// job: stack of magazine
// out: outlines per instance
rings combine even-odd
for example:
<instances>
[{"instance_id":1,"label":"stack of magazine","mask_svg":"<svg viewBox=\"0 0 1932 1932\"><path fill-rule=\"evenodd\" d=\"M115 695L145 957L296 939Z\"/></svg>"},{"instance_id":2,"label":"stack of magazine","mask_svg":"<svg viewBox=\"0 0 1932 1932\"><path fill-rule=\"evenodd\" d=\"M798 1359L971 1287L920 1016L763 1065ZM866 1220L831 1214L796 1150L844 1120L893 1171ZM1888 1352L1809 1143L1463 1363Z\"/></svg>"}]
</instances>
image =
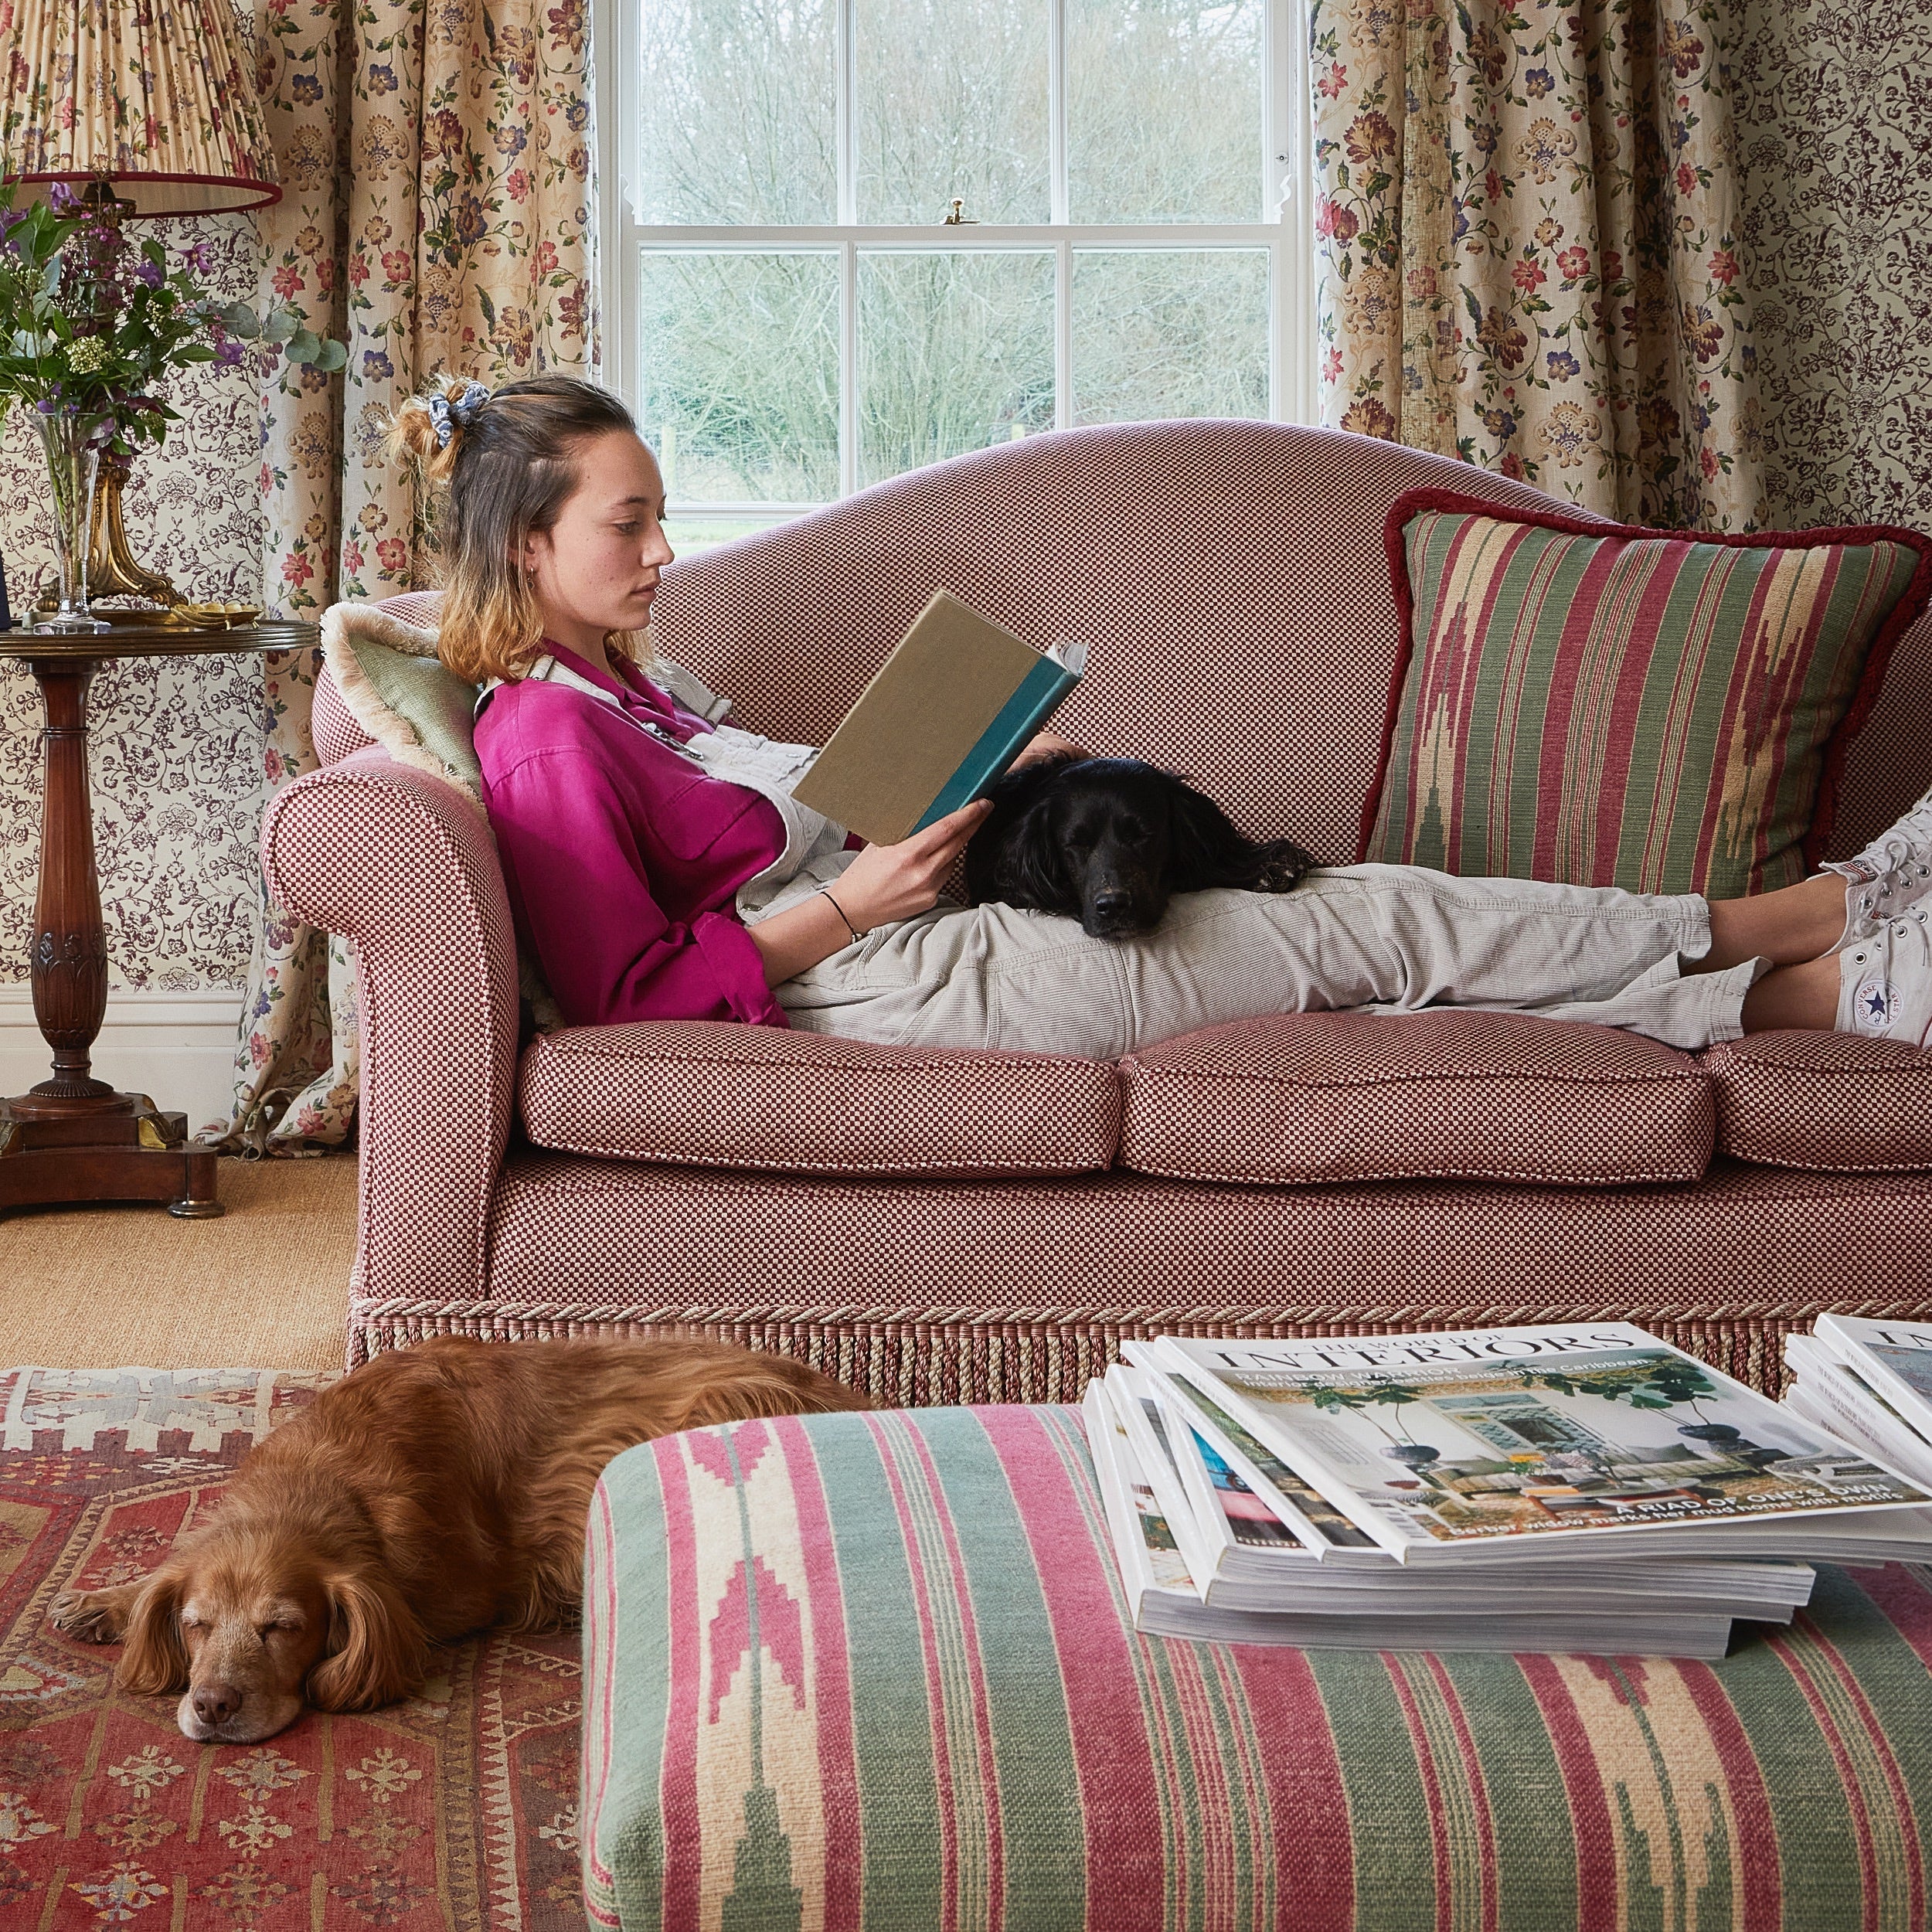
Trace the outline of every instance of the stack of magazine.
<instances>
[{"instance_id":1,"label":"stack of magazine","mask_svg":"<svg viewBox=\"0 0 1932 1932\"><path fill-rule=\"evenodd\" d=\"M1785 1359L1796 1378L1783 1400L1802 1418L1920 1482L1932 1486L1932 1325L1826 1313L1818 1318L1812 1335L1794 1334L1786 1337Z\"/></svg>"},{"instance_id":2,"label":"stack of magazine","mask_svg":"<svg viewBox=\"0 0 1932 1932\"><path fill-rule=\"evenodd\" d=\"M1083 1413L1112 1537L1138 1629L1178 1638L1349 1648L1721 1657L1734 1618L1784 1623L1809 1598L1812 1560L1932 1560L1932 1444L1922 1485L1898 1462L1764 1397L1637 1327L1596 1323L1406 1335L1250 1341L1171 1338L1126 1345L1127 1360L1089 1386Z\"/></svg>"}]
</instances>

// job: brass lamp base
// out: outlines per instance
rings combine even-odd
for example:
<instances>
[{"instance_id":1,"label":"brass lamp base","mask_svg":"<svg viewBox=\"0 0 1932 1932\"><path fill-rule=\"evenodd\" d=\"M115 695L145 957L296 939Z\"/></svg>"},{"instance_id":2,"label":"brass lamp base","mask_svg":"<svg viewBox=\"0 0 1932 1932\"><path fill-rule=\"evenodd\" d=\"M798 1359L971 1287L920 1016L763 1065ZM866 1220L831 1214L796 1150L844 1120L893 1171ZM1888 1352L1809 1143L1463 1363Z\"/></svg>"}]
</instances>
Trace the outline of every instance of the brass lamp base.
<instances>
[{"instance_id":1,"label":"brass lamp base","mask_svg":"<svg viewBox=\"0 0 1932 1932\"><path fill-rule=\"evenodd\" d=\"M185 600L167 578L141 566L133 559L123 522L121 495L128 466L120 461L104 462L96 490L90 533L89 566L90 600L115 594L141 597L168 608Z\"/></svg>"}]
</instances>

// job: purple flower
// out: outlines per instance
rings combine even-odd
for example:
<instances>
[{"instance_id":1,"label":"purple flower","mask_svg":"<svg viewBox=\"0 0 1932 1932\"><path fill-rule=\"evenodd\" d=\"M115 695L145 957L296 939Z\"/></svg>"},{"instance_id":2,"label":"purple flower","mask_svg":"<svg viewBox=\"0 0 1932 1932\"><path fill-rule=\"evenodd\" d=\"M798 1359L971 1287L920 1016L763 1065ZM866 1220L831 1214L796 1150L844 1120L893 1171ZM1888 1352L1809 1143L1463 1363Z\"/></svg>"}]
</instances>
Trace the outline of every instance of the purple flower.
<instances>
[{"instance_id":1,"label":"purple flower","mask_svg":"<svg viewBox=\"0 0 1932 1932\"><path fill-rule=\"evenodd\" d=\"M134 270L134 279L149 288L160 287L165 279L165 273L161 265L144 259Z\"/></svg>"},{"instance_id":2,"label":"purple flower","mask_svg":"<svg viewBox=\"0 0 1932 1932\"><path fill-rule=\"evenodd\" d=\"M67 215L78 212L80 206L80 198L70 185L65 181L57 180L50 185L48 199L56 215Z\"/></svg>"},{"instance_id":3,"label":"purple flower","mask_svg":"<svg viewBox=\"0 0 1932 1932\"><path fill-rule=\"evenodd\" d=\"M213 328L213 346L215 350L213 366L218 369L229 369L240 366L244 359L245 348L241 339L229 335L217 323Z\"/></svg>"},{"instance_id":4,"label":"purple flower","mask_svg":"<svg viewBox=\"0 0 1932 1932\"><path fill-rule=\"evenodd\" d=\"M186 266L197 274L204 276L212 274L213 267L213 257L208 243L204 240L194 243L185 252L184 257Z\"/></svg>"}]
</instances>

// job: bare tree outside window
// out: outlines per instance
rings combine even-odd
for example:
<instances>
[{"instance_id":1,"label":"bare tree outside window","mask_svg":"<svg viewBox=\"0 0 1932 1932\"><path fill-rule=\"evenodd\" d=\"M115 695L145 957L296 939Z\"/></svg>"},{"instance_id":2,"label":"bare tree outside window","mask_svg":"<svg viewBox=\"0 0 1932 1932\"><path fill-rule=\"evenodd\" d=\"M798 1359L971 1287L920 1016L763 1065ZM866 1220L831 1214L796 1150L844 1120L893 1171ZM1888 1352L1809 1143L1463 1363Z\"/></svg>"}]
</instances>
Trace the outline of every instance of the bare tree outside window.
<instances>
[{"instance_id":1,"label":"bare tree outside window","mask_svg":"<svg viewBox=\"0 0 1932 1932\"><path fill-rule=\"evenodd\" d=\"M663 461L675 511L713 537L764 524L905 471L992 444L1080 423L1185 415L1293 416L1308 406L1304 132L1291 104L1306 60L1301 0L600 0L600 60L613 49L621 71L605 95L601 193L624 201L605 274L616 374Z\"/></svg>"}]
</instances>

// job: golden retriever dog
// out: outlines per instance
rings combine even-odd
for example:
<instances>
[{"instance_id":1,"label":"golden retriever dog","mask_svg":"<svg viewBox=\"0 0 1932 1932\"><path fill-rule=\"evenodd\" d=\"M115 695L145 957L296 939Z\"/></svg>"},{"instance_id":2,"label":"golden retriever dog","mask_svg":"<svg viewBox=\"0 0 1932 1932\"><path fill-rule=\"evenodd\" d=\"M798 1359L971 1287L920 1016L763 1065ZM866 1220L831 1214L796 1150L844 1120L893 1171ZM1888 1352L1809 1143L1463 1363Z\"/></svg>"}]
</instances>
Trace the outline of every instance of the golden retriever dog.
<instances>
[{"instance_id":1,"label":"golden retriever dog","mask_svg":"<svg viewBox=\"0 0 1932 1932\"><path fill-rule=\"evenodd\" d=\"M866 1397L793 1359L698 1340L495 1344L449 1336L378 1358L335 1385L251 1451L227 1487L215 1516L142 1581L61 1597L53 1607L55 1627L90 1641L125 1641L116 1681L137 1693L182 1692L177 1721L189 1740L241 1744L274 1736L311 1704L327 1712L367 1709L403 1698L423 1682L431 1645L495 1624L531 1631L567 1624L579 1611L588 1500L605 1464L631 1445L689 1427L750 1417L871 1407Z\"/></svg>"}]
</instances>

